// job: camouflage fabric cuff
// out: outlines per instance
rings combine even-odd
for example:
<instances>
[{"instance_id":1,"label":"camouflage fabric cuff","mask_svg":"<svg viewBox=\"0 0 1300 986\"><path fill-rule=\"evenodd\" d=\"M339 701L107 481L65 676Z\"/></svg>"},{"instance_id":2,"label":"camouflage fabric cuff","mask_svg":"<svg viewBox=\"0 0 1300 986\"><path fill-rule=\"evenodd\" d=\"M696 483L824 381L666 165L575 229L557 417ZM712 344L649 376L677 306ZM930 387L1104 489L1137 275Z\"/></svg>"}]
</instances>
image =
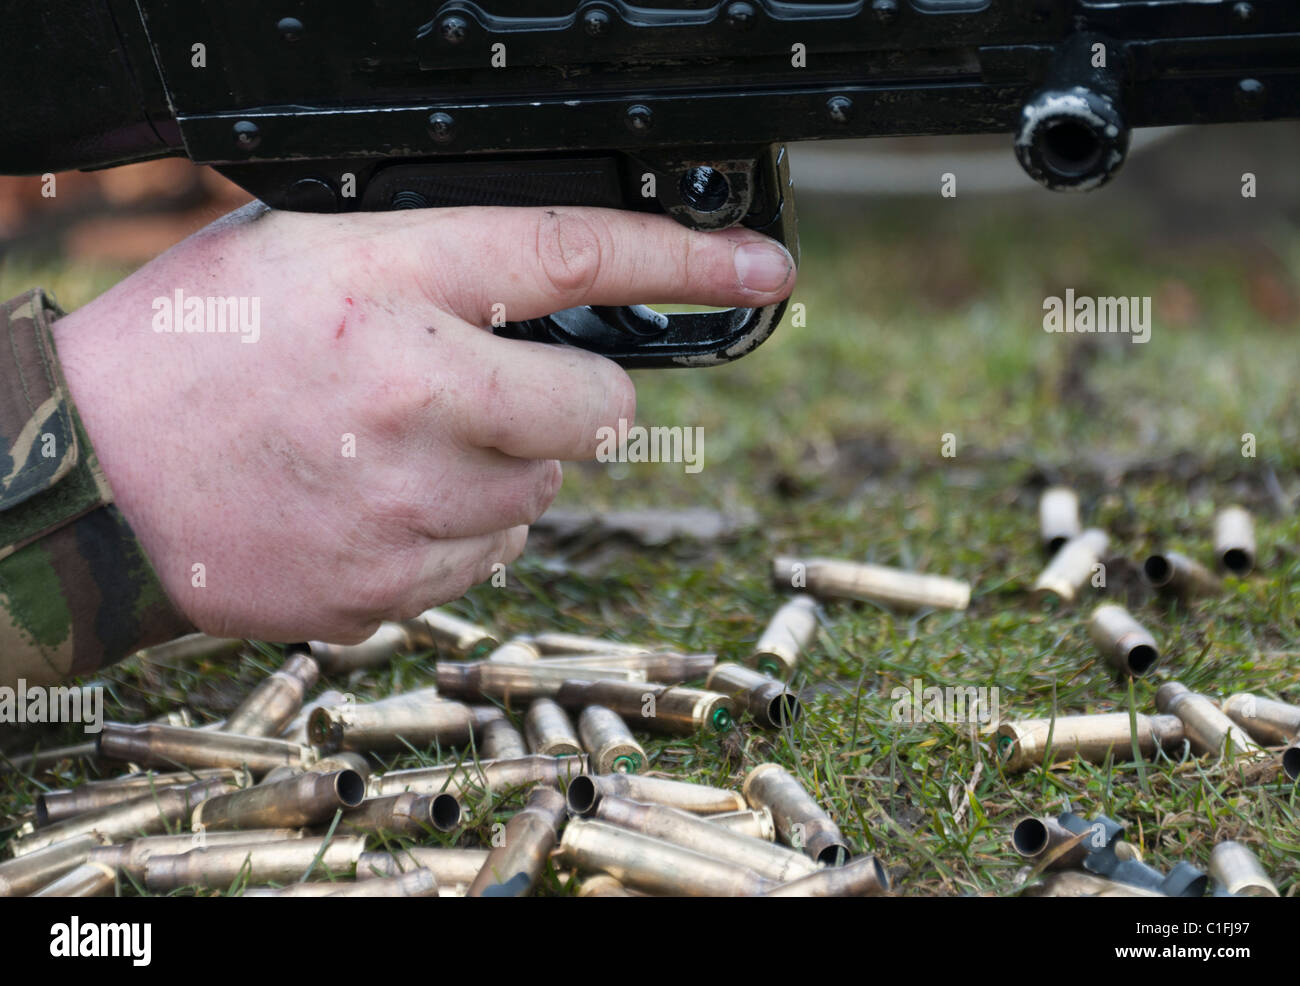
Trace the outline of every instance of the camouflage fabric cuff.
<instances>
[{"instance_id":1,"label":"camouflage fabric cuff","mask_svg":"<svg viewBox=\"0 0 1300 986\"><path fill-rule=\"evenodd\" d=\"M66 387L49 326L62 313L47 294L38 288L0 305L0 333L9 351L0 361L0 586L0 686L24 677L30 684L47 683L116 661L138 648L188 631L188 624L170 604L153 569L117 507Z\"/></svg>"}]
</instances>

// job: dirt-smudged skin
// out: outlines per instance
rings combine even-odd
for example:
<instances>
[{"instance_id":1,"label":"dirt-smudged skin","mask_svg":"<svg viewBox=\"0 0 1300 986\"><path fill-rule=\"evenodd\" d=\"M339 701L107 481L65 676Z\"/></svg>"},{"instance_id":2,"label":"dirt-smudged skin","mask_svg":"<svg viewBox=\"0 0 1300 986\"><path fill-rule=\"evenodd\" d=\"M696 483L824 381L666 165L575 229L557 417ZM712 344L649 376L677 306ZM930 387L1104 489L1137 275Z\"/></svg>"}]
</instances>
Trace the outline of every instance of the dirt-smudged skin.
<instances>
[{"instance_id":1,"label":"dirt-smudged skin","mask_svg":"<svg viewBox=\"0 0 1300 986\"><path fill-rule=\"evenodd\" d=\"M503 844L491 851L481 870L469 887L468 897L496 896L520 897L528 895L535 885L558 838L558 833L565 816L565 796L550 786L539 786L531 791L522 810L513 816L506 824Z\"/></svg>"},{"instance_id":2,"label":"dirt-smudged skin","mask_svg":"<svg viewBox=\"0 0 1300 986\"><path fill-rule=\"evenodd\" d=\"M1044 762L1050 732L1052 762L1075 757L1093 763L1103 762L1109 754L1122 761L1132 756L1132 728L1128 712L1100 714L1031 719L1002 723L998 730L997 749L1005 770L1017 773ZM1136 714L1136 723L1139 752L1146 757L1154 756L1158 749L1173 750L1184 740L1183 722L1175 716Z\"/></svg>"},{"instance_id":3,"label":"dirt-smudged skin","mask_svg":"<svg viewBox=\"0 0 1300 986\"><path fill-rule=\"evenodd\" d=\"M560 862L581 872L604 872L629 888L657 895L680 896L754 896L776 888L779 884L761 876L751 868L714 858L697 851L630 830L598 821L571 819L565 827L561 841Z\"/></svg>"},{"instance_id":4,"label":"dirt-smudged skin","mask_svg":"<svg viewBox=\"0 0 1300 986\"><path fill-rule=\"evenodd\" d=\"M764 877L779 882L787 882L815 872L819 867L818 863L795 850L758 839L696 815L663 805L643 804L615 797L603 797L591 818L657 838L694 850L710 857L750 868Z\"/></svg>"},{"instance_id":5,"label":"dirt-smudged skin","mask_svg":"<svg viewBox=\"0 0 1300 986\"><path fill-rule=\"evenodd\" d=\"M583 753L582 746L567 713L552 699L538 698L530 704L524 720L525 735L530 752L551 756L563 756Z\"/></svg>"},{"instance_id":6,"label":"dirt-smudged skin","mask_svg":"<svg viewBox=\"0 0 1300 986\"><path fill-rule=\"evenodd\" d=\"M259 684L230 715L223 726L222 731L251 736L279 736L301 708L307 692L314 686L319 675L318 663L307 654L289 654L281 668Z\"/></svg>"},{"instance_id":7,"label":"dirt-smudged skin","mask_svg":"<svg viewBox=\"0 0 1300 986\"><path fill-rule=\"evenodd\" d=\"M720 731L730 729L734 722L735 704L730 697L716 692L682 686L649 683L605 680L569 680L564 683L555 696L557 703L570 710L577 710L593 704L609 708L623 718L631 728L660 733L688 735L705 728Z\"/></svg>"},{"instance_id":8,"label":"dirt-smudged skin","mask_svg":"<svg viewBox=\"0 0 1300 986\"><path fill-rule=\"evenodd\" d=\"M345 769L329 773L306 773L271 784L260 785L217 796L203 802L194 812L194 825L213 830L253 828L295 827L328 822L338 812L361 804L365 794L365 781L355 771Z\"/></svg>"},{"instance_id":9,"label":"dirt-smudged skin","mask_svg":"<svg viewBox=\"0 0 1300 986\"><path fill-rule=\"evenodd\" d=\"M734 791L665 778L628 774L589 775L585 773L569 781L567 795L570 810L579 815L590 816L596 809L601 799L606 796L619 797L635 801L667 805L697 814L713 814L738 811L749 808L741 793Z\"/></svg>"},{"instance_id":10,"label":"dirt-smudged skin","mask_svg":"<svg viewBox=\"0 0 1300 986\"><path fill-rule=\"evenodd\" d=\"M1176 715L1183 723L1186 735L1195 753L1221 755L1230 744L1234 756L1254 756L1261 752L1258 744L1207 697L1191 691L1179 682L1170 681L1162 684L1156 693L1155 704L1162 713Z\"/></svg>"},{"instance_id":11,"label":"dirt-smudged skin","mask_svg":"<svg viewBox=\"0 0 1300 986\"><path fill-rule=\"evenodd\" d=\"M839 866L849 858L850 851L837 825L794 777L777 763L758 764L746 777L743 787L744 795L750 806L755 808L766 807L771 810L778 832L783 841L821 863Z\"/></svg>"},{"instance_id":12,"label":"dirt-smudged skin","mask_svg":"<svg viewBox=\"0 0 1300 986\"><path fill-rule=\"evenodd\" d=\"M1088 622L1089 635L1099 651L1111 666L1121 674L1135 677L1149 674L1154 671L1160 660L1159 648L1153 636L1126 609L1116 604L1106 603L1098 606L1093 610Z\"/></svg>"},{"instance_id":13,"label":"dirt-smudged skin","mask_svg":"<svg viewBox=\"0 0 1300 986\"><path fill-rule=\"evenodd\" d=\"M716 665L706 681L706 688L729 695L752 715L756 722L768 728L777 729L796 723L802 714L799 698L788 687L760 672L737 663L726 662Z\"/></svg>"},{"instance_id":14,"label":"dirt-smudged skin","mask_svg":"<svg viewBox=\"0 0 1300 986\"><path fill-rule=\"evenodd\" d=\"M162 831L177 824L187 828L194 809L205 800L229 789L231 783L223 778L211 778L188 785L175 785L144 793L126 801L82 814L42 828L30 835L14 839L11 844L13 855L22 856L61 841L88 833L94 833L112 840Z\"/></svg>"},{"instance_id":15,"label":"dirt-smudged skin","mask_svg":"<svg viewBox=\"0 0 1300 986\"><path fill-rule=\"evenodd\" d=\"M798 595L781 606L772 617L761 635L749 660L759 671L778 677L788 677L797 667L800 656L812 643L816 636L818 604L812 596Z\"/></svg>"},{"instance_id":16,"label":"dirt-smudged skin","mask_svg":"<svg viewBox=\"0 0 1300 986\"><path fill-rule=\"evenodd\" d=\"M831 558L798 558L781 556L773 559L773 584L780 589L803 588L820 599L845 599L878 602L903 610L929 608L964 610L969 606L971 591L970 583L944 576L919 573L878 565Z\"/></svg>"},{"instance_id":17,"label":"dirt-smudged skin","mask_svg":"<svg viewBox=\"0 0 1300 986\"><path fill-rule=\"evenodd\" d=\"M635 773L644 767L647 761L645 750L635 739L622 718L613 711L602 706L592 705L584 707L579 715L579 733L584 747L592 759L592 768L600 774L613 773Z\"/></svg>"},{"instance_id":18,"label":"dirt-smudged skin","mask_svg":"<svg viewBox=\"0 0 1300 986\"><path fill-rule=\"evenodd\" d=\"M254 737L158 724L129 725L106 722L98 740L99 754L106 758L165 768L189 767L196 768L246 768L259 775L282 765L306 767L318 757L309 747L272 737Z\"/></svg>"},{"instance_id":19,"label":"dirt-smudged skin","mask_svg":"<svg viewBox=\"0 0 1300 986\"><path fill-rule=\"evenodd\" d=\"M365 836L341 836L336 833L333 839L314 837L275 842L193 849L187 852L173 855L157 855L145 860L144 886L153 891L169 891L188 886L225 890L238 878L245 877L248 884L283 883L299 880L320 855L319 863L312 869L311 880L325 880L331 876L352 876L365 846Z\"/></svg>"}]
</instances>

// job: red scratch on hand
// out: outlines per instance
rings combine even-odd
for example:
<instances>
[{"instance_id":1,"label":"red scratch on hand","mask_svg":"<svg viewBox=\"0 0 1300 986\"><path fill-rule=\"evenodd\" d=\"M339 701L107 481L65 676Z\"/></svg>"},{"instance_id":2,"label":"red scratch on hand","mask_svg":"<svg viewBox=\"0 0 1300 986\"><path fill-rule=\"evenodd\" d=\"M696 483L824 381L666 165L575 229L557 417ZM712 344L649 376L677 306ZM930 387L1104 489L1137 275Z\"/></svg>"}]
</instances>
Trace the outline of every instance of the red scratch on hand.
<instances>
[{"instance_id":1,"label":"red scratch on hand","mask_svg":"<svg viewBox=\"0 0 1300 986\"><path fill-rule=\"evenodd\" d=\"M344 334L346 327L347 314L346 313L341 321L335 336L336 340L340 339ZM350 309L353 305L353 299L350 297L345 297L344 301Z\"/></svg>"}]
</instances>

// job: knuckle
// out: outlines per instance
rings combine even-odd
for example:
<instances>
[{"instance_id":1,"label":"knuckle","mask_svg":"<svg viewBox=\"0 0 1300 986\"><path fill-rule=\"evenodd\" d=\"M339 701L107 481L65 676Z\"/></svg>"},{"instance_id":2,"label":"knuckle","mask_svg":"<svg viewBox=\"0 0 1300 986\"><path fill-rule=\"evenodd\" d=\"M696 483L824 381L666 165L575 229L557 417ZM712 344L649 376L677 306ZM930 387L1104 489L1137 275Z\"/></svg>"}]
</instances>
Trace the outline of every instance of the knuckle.
<instances>
[{"instance_id":1,"label":"knuckle","mask_svg":"<svg viewBox=\"0 0 1300 986\"><path fill-rule=\"evenodd\" d=\"M583 216L546 210L539 217L537 230L536 249L540 269L552 289L564 297L585 292L595 283L601 272L602 264L607 258L602 234L593 220Z\"/></svg>"}]
</instances>

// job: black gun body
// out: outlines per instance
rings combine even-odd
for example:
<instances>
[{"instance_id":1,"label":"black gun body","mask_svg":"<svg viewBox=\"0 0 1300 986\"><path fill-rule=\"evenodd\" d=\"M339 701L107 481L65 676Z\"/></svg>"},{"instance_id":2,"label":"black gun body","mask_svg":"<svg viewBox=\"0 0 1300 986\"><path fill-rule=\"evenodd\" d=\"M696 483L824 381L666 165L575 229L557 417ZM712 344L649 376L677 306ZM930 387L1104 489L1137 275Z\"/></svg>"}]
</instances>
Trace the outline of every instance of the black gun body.
<instances>
[{"instance_id":1,"label":"black gun body","mask_svg":"<svg viewBox=\"0 0 1300 986\"><path fill-rule=\"evenodd\" d=\"M214 166L272 206L320 212L468 204L596 205L664 212L697 229L745 224L796 246L793 208L780 143L801 140L916 134L1009 132L1026 171L1051 189L1086 190L1106 182L1123 163L1131 127L1300 117L1300 6L1287 0L1242 3L1169 0L867 0L855 3L753 2L625 4L616 0L484 0L480 2L290 2L270 9L258 0L59 0L6 13L17 36L34 42L0 65L9 102L0 172L29 173L177 155ZM577 310L509 327L510 335L583 345L632 366L709 365L742 356L767 336L780 313L758 311L664 318L646 309Z\"/></svg>"}]
</instances>

